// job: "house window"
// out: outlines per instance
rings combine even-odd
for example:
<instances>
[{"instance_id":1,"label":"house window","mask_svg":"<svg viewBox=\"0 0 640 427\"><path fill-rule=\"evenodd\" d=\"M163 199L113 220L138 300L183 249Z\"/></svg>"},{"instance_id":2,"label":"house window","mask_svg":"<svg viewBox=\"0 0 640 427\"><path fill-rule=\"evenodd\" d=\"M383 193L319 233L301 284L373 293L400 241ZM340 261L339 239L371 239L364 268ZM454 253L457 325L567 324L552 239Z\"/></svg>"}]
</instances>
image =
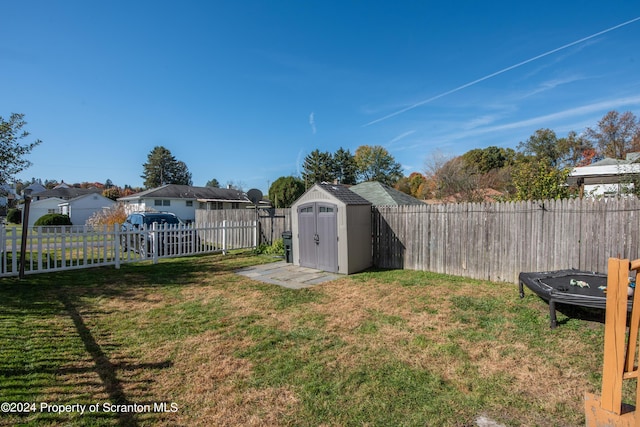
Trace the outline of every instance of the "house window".
<instances>
[{"instance_id":1,"label":"house window","mask_svg":"<svg viewBox=\"0 0 640 427\"><path fill-rule=\"evenodd\" d=\"M57 211L56 209L48 209L48 213L50 214L54 214L58 212Z\"/></svg>"},{"instance_id":2,"label":"house window","mask_svg":"<svg viewBox=\"0 0 640 427\"><path fill-rule=\"evenodd\" d=\"M206 203L204 202L199 202L199 209L206 209Z\"/></svg>"},{"instance_id":3,"label":"house window","mask_svg":"<svg viewBox=\"0 0 640 427\"><path fill-rule=\"evenodd\" d=\"M209 202L209 210L219 210L223 209L223 205L222 202Z\"/></svg>"},{"instance_id":4,"label":"house window","mask_svg":"<svg viewBox=\"0 0 640 427\"><path fill-rule=\"evenodd\" d=\"M170 200L161 200L158 199L154 200L154 206L170 206Z\"/></svg>"},{"instance_id":5,"label":"house window","mask_svg":"<svg viewBox=\"0 0 640 427\"><path fill-rule=\"evenodd\" d=\"M238 202L232 202L232 209L239 209L240 207L240 203Z\"/></svg>"},{"instance_id":6,"label":"house window","mask_svg":"<svg viewBox=\"0 0 640 427\"><path fill-rule=\"evenodd\" d=\"M193 201L186 201L186 206L189 207L193 207Z\"/></svg>"}]
</instances>

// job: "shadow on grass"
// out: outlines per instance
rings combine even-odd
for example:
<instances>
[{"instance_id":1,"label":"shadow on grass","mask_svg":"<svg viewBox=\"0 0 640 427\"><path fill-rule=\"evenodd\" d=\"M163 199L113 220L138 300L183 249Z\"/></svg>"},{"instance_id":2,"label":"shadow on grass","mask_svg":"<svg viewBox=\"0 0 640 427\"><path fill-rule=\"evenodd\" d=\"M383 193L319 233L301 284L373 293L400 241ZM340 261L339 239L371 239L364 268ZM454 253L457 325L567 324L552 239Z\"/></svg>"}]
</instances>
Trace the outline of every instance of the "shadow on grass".
<instances>
[{"instance_id":1,"label":"shadow on grass","mask_svg":"<svg viewBox=\"0 0 640 427\"><path fill-rule=\"evenodd\" d=\"M603 309L583 307L576 306L556 303L556 311L567 317L558 320L557 322L558 326L567 324L569 322L573 319L577 319L590 322L598 323L604 325L605 321L605 310Z\"/></svg>"},{"instance_id":2,"label":"shadow on grass","mask_svg":"<svg viewBox=\"0 0 640 427\"><path fill-rule=\"evenodd\" d=\"M58 297L69 314L87 351L93 359L95 366L95 371L99 376L103 384L105 390L113 404L118 405L123 405L142 404L142 402L132 402L127 398L116 372L119 369L129 370L150 369L165 369L174 365L170 361L148 364L138 364L134 365L126 364L113 364L93 336L76 307L68 297L59 293ZM132 412L122 411L124 412L118 412L119 424L123 426L137 426L137 423Z\"/></svg>"},{"instance_id":3,"label":"shadow on grass","mask_svg":"<svg viewBox=\"0 0 640 427\"><path fill-rule=\"evenodd\" d=\"M58 400L89 401L103 395L113 405L154 405L146 391L154 380L154 372L174 367L170 359L149 363L141 363L118 350L120 344L111 342L109 328L105 335L93 326L93 321L112 314L93 302L106 298L145 302L149 291L194 286L207 286L206 277L224 275L246 266L258 263L262 260L249 252L218 257L211 256L165 259L154 265L148 262L124 265L119 269L108 267L29 275L23 281L16 278L0 279L0 401L39 401L53 392ZM108 419L122 426L133 426L151 421L162 414L147 413L140 417L134 412L120 411L116 413L97 414L84 421L100 423ZM44 421L45 414L21 414L13 421ZM66 422L57 417L54 422Z\"/></svg>"}]
</instances>

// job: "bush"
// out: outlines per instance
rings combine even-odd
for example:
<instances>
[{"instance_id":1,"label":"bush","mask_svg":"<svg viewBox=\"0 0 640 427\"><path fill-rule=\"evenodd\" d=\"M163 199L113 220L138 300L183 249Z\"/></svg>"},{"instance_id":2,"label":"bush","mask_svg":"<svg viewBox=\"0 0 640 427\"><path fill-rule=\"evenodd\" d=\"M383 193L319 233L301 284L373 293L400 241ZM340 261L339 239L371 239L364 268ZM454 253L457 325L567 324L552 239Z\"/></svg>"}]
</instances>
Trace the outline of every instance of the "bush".
<instances>
[{"instance_id":1,"label":"bush","mask_svg":"<svg viewBox=\"0 0 640 427\"><path fill-rule=\"evenodd\" d=\"M67 215L59 214L45 214L37 220L34 224L34 226L46 226L59 225L68 226L72 225L70 219Z\"/></svg>"},{"instance_id":2,"label":"bush","mask_svg":"<svg viewBox=\"0 0 640 427\"><path fill-rule=\"evenodd\" d=\"M21 224L22 217L22 213L19 209L11 208L13 209L9 209L7 215L6 219L8 223L19 224Z\"/></svg>"},{"instance_id":3,"label":"bush","mask_svg":"<svg viewBox=\"0 0 640 427\"><path fill-rule=\"evenodd\" d=\"M261 254L273 255L282 256L285 254L283 238L274 240L272 245L262 244L256 249L256 253Z\"/></svg>"},{"instance_id":4,"label":"bush","mask_svg":"<svg viewBox=\"0 0 640 427\"><path fill-rule=\"evenodd\" d=\"M106 226L104 225L112 226L115 224L123 224L127 218L127 214L124 207L123 203L118 203L110 207L110 208L97 211L86 221L86 225L95 227L100 226Z\"/></svg>"}]
</instances>

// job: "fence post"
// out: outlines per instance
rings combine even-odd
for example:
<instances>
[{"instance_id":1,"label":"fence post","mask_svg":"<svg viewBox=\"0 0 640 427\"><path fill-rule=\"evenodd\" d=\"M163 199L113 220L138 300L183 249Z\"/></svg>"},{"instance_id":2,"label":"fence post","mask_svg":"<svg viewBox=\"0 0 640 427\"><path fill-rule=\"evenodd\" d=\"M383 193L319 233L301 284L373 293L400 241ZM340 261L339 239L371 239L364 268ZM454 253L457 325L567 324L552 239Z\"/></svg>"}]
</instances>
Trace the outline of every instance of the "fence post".
<instances>
[{"instance_id":1,"label":"fence post","mask_svg":"<svg viewBox=\"0 0 640 427\"><path fill-rule=\"evenodd\" d=\"M121 244L120 235L120 224L116 223L115 225L114 223L114 240L115 262L115 267L116 269L120 269L120 264L121 260L120 256L121 252L121 247L120 242Z\"/></svg>"},{"instance_id":2,"label":"fence post","mask_svg":"<svg viewBox=\"0 0 640 427\"><path fill-rule=\"evenodd\" d=\"M258 236L260 235L259 232L259 221L255 220L253 226L253 248L256 249L257 249L258 245Z\"/></svg>"},{"instance_id":3,"label":"fence post","mask_svg":"<svg viewBox=\"0 0 640 427\"><path fill-rule=\"evenodd\" d=\"M222 223L222 251L223 255L226 255L227 251L227 235L226 230L227 224L227 220L223 220Z\"/></svg>"},{"instance_id":4,"label":"fence post","mask_svg":"<svg viewBox=\"0 0 640 427\"><path fill-rule=\"evenodd\" d=\"M152 243L150 248L152 252L152 263L157 265L158 261L159 237L158 228L158 224L154 222L151 227L151 231L148 235Z\"/></svg>"},{"instance_id":5,"label":"fence post","mask_svg":"<svg viewBox=\"0 0 640 427\"><path fill-rule=\"evenodd\" d=\"M4 223L0 225L0 273L5 273L6 255L6 230L7 230L5 225Z\"/></svg>"}]
</instances>

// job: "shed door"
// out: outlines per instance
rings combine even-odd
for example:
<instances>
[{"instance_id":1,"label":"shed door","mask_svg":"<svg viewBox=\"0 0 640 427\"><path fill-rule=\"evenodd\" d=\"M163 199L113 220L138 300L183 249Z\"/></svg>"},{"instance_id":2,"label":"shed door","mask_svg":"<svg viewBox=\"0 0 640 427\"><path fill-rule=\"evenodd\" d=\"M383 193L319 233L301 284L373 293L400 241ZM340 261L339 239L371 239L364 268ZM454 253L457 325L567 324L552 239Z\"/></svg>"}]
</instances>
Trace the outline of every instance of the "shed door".
<instances>
[{"instance_id":1,"label":"shed door","mask_svg":"<svg viewBox=\"0 0 640 427\"><path fill-rule=\"evenodd\" d=\"M337 210L337 205L320 202L314 202L309 204L301 205L298 209L298 239L300 259L300 265L325 271L334 272L338 272L338 261Z\"/></svg>"}]
</instances>

